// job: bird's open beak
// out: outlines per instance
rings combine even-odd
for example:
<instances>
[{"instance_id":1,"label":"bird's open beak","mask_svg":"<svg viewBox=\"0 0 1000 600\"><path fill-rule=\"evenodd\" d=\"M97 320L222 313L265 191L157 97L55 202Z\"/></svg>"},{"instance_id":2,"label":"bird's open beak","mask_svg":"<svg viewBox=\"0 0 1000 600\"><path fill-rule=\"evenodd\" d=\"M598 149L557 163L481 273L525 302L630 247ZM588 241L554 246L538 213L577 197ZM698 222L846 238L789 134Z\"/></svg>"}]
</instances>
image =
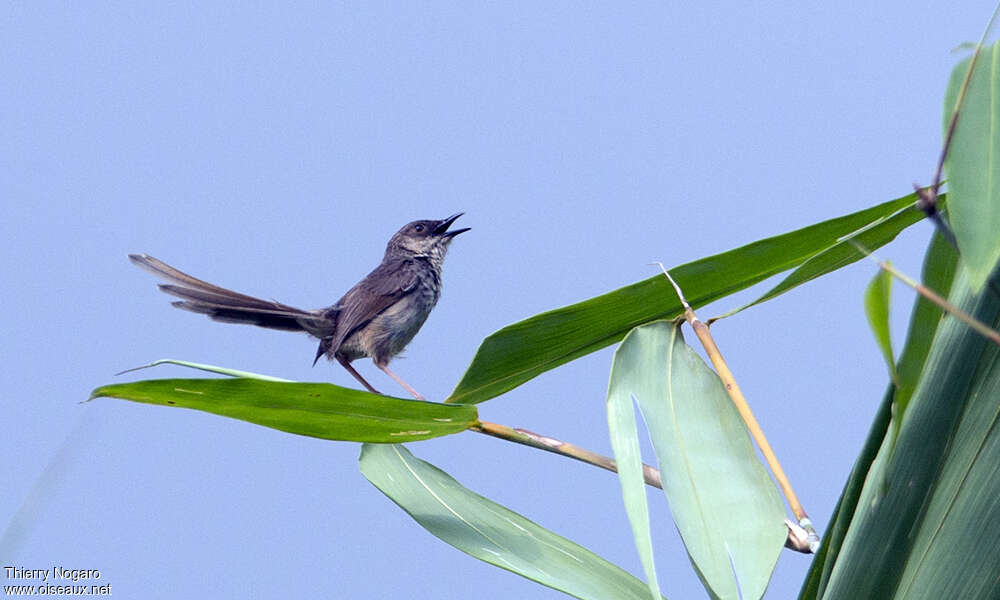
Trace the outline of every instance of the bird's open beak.
<instances>
[{"instance_id":1,"label":"bird's open beak","mask_svg":"<svg viewBox=\"0 0 1000 600\"><path fill-rule=\"evenodd\" d=\"M440 221L434 230L434 233L446 237L453 237L472 228L464 228L448 231L449 227L460 217L465 213L458 213Z\"/></svg>"}]
</instances>

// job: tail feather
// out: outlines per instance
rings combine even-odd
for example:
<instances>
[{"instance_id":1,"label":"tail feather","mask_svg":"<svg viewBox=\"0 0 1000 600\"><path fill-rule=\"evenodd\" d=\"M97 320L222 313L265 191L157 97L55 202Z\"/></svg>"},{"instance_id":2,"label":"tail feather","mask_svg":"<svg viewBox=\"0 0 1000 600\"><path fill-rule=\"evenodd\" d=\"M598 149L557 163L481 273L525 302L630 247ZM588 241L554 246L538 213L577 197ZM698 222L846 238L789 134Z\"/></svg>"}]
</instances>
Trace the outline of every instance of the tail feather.
<instances>
[{"instance_id":1,"label":"tail feather","mask_svg":"<svg viewBox=\"0 0 1000 600\"><path fill-rule=\"evenodd\" d=\"M261 302L259 299L226 289L196 278L176 269L154 257L147 255L130 254L129 258L136 265L162 278L180 285L186 288L192 288L214 293L236 299L241 299L251 304Z\"/></svg>"},{"instance_id":2,"label":"tail feather","mask_svg":"<svg viewBox=\"0 0 1000 600\"><path fill-rule=\"evenodd\" d=\"M221 294L217 292L168 284L161 284L157 286L165 293L190 301L237 308L253 309L276 314L282 314L288 316L300 316L312 313L275 302L254 298Z\"/></svg>"},{"instance_id":3,"label":"tail feather","mask_svg":"<svg viewBox=\"0 0 1000 600\"><path fill-rule=\"evenodd\" d=\"M184 300L171 303L176 307L193 312L204 314L215 320L223 322L249 324L267 328L289 331L304 331L321 338L332 334L336 327L336 315L327 309L315 310L304 310L272 301L264 300L232 291L190 276L149 255L128 255L132 262L162 278L174 282L174 284L161 284L159 289Z\"/></svg>"},{"instance_id":4,"label":"tail feather","mask_svg":"<svg viewBox=\"0 0 1000 600\"><path fill-rule=\"evenodd\" d=\"M255 309L249 309L220 305L215 305L203 302L177 301L170 303L175 307L197 313L204 314L216 321L230 323L249 324L261 327L286 331L305 331L310 332L314 329L304 325L302 316L297 318L285 315L269 313Z\"/></svg>"}]
</instances>

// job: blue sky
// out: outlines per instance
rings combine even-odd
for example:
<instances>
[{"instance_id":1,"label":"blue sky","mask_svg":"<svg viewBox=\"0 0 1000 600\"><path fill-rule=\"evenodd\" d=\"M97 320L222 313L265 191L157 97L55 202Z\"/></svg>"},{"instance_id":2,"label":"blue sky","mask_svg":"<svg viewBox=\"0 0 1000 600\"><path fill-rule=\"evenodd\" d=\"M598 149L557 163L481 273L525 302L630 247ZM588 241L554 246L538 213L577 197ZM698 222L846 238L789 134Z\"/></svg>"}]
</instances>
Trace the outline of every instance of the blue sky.
<instances>
[{"instance_id":1,"label":"blue sky","mask_svg":"<svg viewBox=\"0 0 1000 600\"><path fill-rule=\"evenodd\" d=\"M560 594L469 558L429 535L362 478L357 469L358 446L299 437L205 414L105 399L80 405L94 386L123 379L191 375L170 367L115 379L114 372L167 356L291 378L356 385L338 365L311 365L315 344L304 336L215 323L172 308L151 277L130 265L125 254L144 251L218 285L308 308L330 304L379 262L387 238L407 221L467 212L445 266L442 301L394 369L431 400L447 396L484 336L509 323L649 277L651 260L674 265L900 196L930 180L940 147L942 95L958 44L977 39L993 7L988 2L886 2L851 6L660 4L358 4L6 4L0 11L0 193L0 249L4 266L4 494L0 495L0 524L25 524L6 538L0 562L31 568L95 568L119 598L277 597L554 598ZM809 513L824 528L887 383L885 368L865 323L861 297L873 267L862 262L716 325L713 331ZM614 477L585 465L469 433L409 446L466 485L638 574L641 570ZM604 401L612 347L562 367L480 407L482 419L542 432L609 454ZM660 494L651 496L661 585L669 599L703 597ZM930 231L922 222L881 253L915 275ZM802 580L810 558L785 552L767 598L791 598ZM897 286L893 334L901 340L913 295ZM357 366L379 389L397 390L368 360ZM736 307L752 291L701 310L704 318Z\"/></svg>"}]
</instances>

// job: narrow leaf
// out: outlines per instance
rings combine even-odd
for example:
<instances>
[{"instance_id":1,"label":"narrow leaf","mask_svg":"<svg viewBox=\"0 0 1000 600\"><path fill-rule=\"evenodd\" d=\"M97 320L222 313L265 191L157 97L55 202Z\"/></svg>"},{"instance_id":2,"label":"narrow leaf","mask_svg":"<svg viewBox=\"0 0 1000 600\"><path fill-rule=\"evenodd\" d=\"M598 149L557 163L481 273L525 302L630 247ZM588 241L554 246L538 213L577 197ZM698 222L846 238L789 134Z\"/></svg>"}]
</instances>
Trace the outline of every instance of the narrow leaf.
<instances>
[{"instance_id":1,"label":"narrow leaf","mask_svg":"<svg viewBox=\"0 0 1000 600\"><path fill-rule=\"evenodd\" d=\"M924 214L913 203L888 216L841 238L827 248L808 259L776 285L754 301L725 315L728 316L771 299L809 281L855 262L866 256L857 249L857 244L872 251L894 240L901 231L924 218ZM942 210L946 202L946 193L938 196L938 205Z\"/></svg>"},{"instance_id":2,"label":"narrow leaf","mask_svg":"<svg viewBox=\"0 0 1000 600\"><path fill-rule=\"evenodd\" d=\"M173 379L151 380L105 386L95 389L90 398L113 397L142 403L189 408L246 421L291 433L333 440L387 443L428 439L463 431L476 422L477 412L474 406L444 404L398 399L322 383L276 382L245 378L231 379Z\"/></svg>"},{"instance_id":3,"label":"narrow leaf","mask_svg":"<svg viewBox=\"0 0 1000 600\"><path fill-rule=\"evenodd\" d=\"M650 596L646 585L628 573L584 548L544 528L520 515L465 488L444 471L415 457L403 445L378 445L364 444L360 458L361 471L368 480L432 534L469 555L578 598L590 600L619 599L645 600Z\"/></svg>"},{"instance_id":4,"label":"narrow leaf","mask_svg":"<svg viewBox=\"0 0 1000 600\"><path fill-rule=\"evenodd\" d=\"M761 598L787 535L781 496L757 457L746 428L716 374L684 343L679 327L667 322L657 322L632 330L615 353L609 396L635 397L645 419L659 463L663 485L672 513L690 557L707 588L718 598Z\"/></svg>"},{"instance_id":5,"label":"narrow leaf","mask_svg":"<svg viewBox=\"0 0 1000 600\"><path fill-rule=\"evenodd\" d=\"M997 596L997 574L1000 570L1000 474L1000 356L993 347L980 356L980 369L973 376L965 410L955 431L942 468L938 475L921 527L913 532L915 538L895 599L933 600L944 598L984 598Z\"/></svg>"},{"instance_id":6,"label":"narrow leaf","mask_svg":"<svg viewBox=\"0 0 1000 600\"><path fill-rule=\"evenodd\" d=\"M963 262L970 271L970 282L977 291L982 287L1000 258L1000 144L1000 43L982 48L963 103L946 162L951 200L949 213ZM962 85L969 68L971 58L961 62L953 70L946 94L944 106L944 129L948 130Z\"/></svg>"},{"instance_id":7,"label":"narrow leaf","mask_svg":"<svg viewBox=\"0 0 1000 600\"><path fill-rule=\"evenodd\" d=\"M635 416L634 395L623 393L611 393L615 386L611 383L607 399L607 407L609 430L625 506L632 529L635 542L653 599L660 597L660 590L656 573L650 527L650 521L638 434L638 430ZM612 370L612 382L616 375Z\"/></svg>"},{"instance_id":8,"label":"narrow leaf","mask_svg":"<svg viewBox=\"0 0 1000 600\"><path fill-rule=\"evenodd\" d=\"M870 470L844 541L823 593L823 598L991 598L996 596L996 575L1000 566L1000 480L997 476L1000 459L1000 425L997 399L1000 395L1000 352L997 347L956 319L945 319L939 326L894 446L884 442ZM948 300L983 322L996 323L1000 314L1000 299L989 290L973 293L967 269L959 269Z\"/></svg>"},{"instance_id":9,"label":"narrow leaf","mask_svg":"<svg viewBox=\"0 0 1000 600\"><path fill-rule=\"evenodd\" d=\"M894 397L896 420L902 419L905 414L909 401L922 375L925 363L933 341L943 318L943 310L917 293L905 344L901 353L897 370L899 377L898 391ZM941 235L934 234L924 259L921 276L923 284L945 298L950 294L958 263L958 254L952 245Z\"/></svg>"},{"instance_id":10,"label":"narrow leaf","mask_svg":"<svg viewBox=\"0 0 1000 600\"><path fill-rule=\"evenodd\" d=\"M889 322L890 310L890 298L892 282L892 275L883 269L879 269L866 288L864 298L865 312L871 329L878 345L889 368L891 379L896 382L895 358L893 353Z\"/></svg>"},{"instance_id":11,"label":"narrow leaf","mask_svg":"<svg viewBox=\"0 0 1000 600\"><path fill-rule=\"evenodd\" d=\"M632 328L659 319L673 318L681 313L681 307L666 278L656 276L585 301L537 315L499 330L484 340L463 377L447 402L476 403L490 399L518 386L546 371L621 340ZM800 265L817 254L837 245L840 238L870 227L885 224L873 239L864 241L868 248L874 249L885 243L920 217L918 213L906 212L896 218L892 217L915 202L916 196L912 194L867 209L749 244L745 246L670 269L693 307L698 307L746 288L767 278ZM812 278L846 264L856 258L840 258L818 264Z\"/></svg>"},{"instance_id":12,"label":"narrow leaf","mask_svg":"<svg viewBox=\"0 0 1000 600\"><path fill-rule=\"evenodd\" d=\"M119 374L150 368L166 364L170 364L224 375L232 377L239 377L272 381L288 382L289 380L251 372L216 366L174 359L159 359L148 364L133 368L123 371Z\"/></svg>"},{"instance_id":13,"label":"narrow leaf","mask_svg":"<svg viewBox=\"0 0 1000 600\"><path fill-rule=\"evenodd\" d=\"M824 538L820 552L814 560L808 577L800 595L800 600L813 600L821 598L837 560L845 537L858 506L862 489L881 447L887 443L891 449L898 433L899 424L906 413L909 401L922 375L927 357L942 319L941 309L921 296L916 295L906 340L902 349L897 370L899 383L889 387L874 420L865 443L853 467ZM925 256L922 271L922 283L944 296L948 296L957 265L957 253L944 237L934 234Z\"/></svg>"},{"instance_id":14,"label":"narrow leaf","mask_svg":"<svg viewBox=\"0 0 1000 600\"><path fill-rule=\"evenodd\" d=\"M852 469L824 535L819 552L816 554L799 595L799 600L817 600L823 597L823 592L832 570L838 558L845 536L856 510L865 481L881 446L885 442L890 420L892 401L896 388L890 385L876 414L866 440Z\"/></svg>"}]
</instances>

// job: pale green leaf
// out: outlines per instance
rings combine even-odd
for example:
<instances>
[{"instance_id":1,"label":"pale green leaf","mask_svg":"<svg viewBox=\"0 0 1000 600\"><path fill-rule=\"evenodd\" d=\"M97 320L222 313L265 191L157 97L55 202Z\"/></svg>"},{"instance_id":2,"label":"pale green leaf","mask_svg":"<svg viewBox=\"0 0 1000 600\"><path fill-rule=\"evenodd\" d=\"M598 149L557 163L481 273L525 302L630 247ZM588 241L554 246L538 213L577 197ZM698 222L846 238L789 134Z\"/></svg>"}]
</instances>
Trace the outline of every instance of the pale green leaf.
<instances>
[{"instance_id":1,"label":"pale green leaf","mask_svg":"<svg viewBox=\"0 0 1000 600\"><path fill-rule=\"evenodd\" d=\"M652 597L657 599L660 595L660 590L655 565L650 527L650 521L639 441L635 414L634 397L625 393L611 393L615 387L612 383L609 387L607 406L609 431L625 507L632 529L636 547L642 563ZM613 368L611 377L613 382L616 376Z\"/></svg>"},{"instance_id":2,"label":"pale green leaf","mask_svg":"<svg viewBox=\"0 0 1000 600\"><path fill-rule=\"evenodd\" d=\"M1000 259L1000 43L982 48L965 97L946 161L950 201L950 219L961 254L962 263L970 270L970 282L976 290L980 289ZM954 68L947 90L944 106L944 130L948 130L962 85L969 68L971 58L963 61Z\"/></svg>"},{"instance_id":3,"label":"pale green leaf","mask_svg":"<svg viewBox=\"0 0 1000 600\"><path fill-rule=\"evenodd\" d=\"M656 322L631 331L616 351L608 397L635 397L645 420L659 463L663 485L675 522L694 565L707 588L719 598L759 599L763 594L787 535L784 507L780 495L757 456L745 426L716 374L684 343L679 327L669 322Z\"/></svg>"},{"instance_id":4,"label":"pale green leaf","mask_svg":"<svg viewBox=\"0 0 1000 600\"><path fill-rule=\"evenodd\" d=\"M291 380L250 372L223 367L173 359L159 359L148 364L126 370L121 373L136 371L162 365L169 364L220 374L232 377L239 377L272 381L287 382Z\"/></svg>"},{"instance_id":5,"label":"pale green leaf","mask_svg":"<svg viewBox=\"0 0 1000 600\"><path fill-rule=\"evenodd\" d=\"M467 489L442 470L415 457L403 445L378 445L364 444L360 459L360 468L365 477L433 535L471 556L581 599L594 600L647 600L650 592L643 582L586 549L548 530L512 511ZM473 585L470 589L470 597L480 595Z\"/></svg>"}]
</instances>

